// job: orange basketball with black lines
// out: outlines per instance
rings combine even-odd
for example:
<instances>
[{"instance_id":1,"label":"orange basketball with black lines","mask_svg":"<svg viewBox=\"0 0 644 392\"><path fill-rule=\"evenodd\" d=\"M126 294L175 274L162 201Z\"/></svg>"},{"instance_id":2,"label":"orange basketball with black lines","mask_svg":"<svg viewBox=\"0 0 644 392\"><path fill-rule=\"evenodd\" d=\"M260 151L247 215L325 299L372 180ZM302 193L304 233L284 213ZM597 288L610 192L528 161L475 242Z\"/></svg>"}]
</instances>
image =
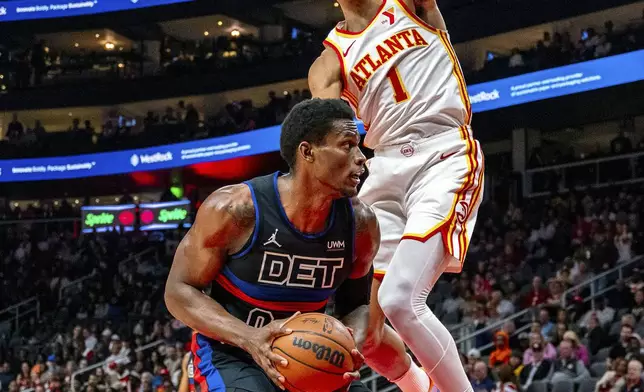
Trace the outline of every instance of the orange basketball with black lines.
<instances>
[{"instance_id":1,"label":"orange basketball with black lines","mask_svg":"<svg viewBox=\"0 0 644 392\"><path fill-rule=\"evenodd\" d=\"M286 379L285 387L292 392L332 392L348 384L343 378L344 373L352 371L354 366L351 351L356 348L354 340L347 328L338 320L328 315L317 313L308 313L299 315L288 322L285 326L293 331L291 334L275 339L272 345L272 351L288 360L288 365L284 367L276 363L276 368Z\"/></svg>"}]
</instances>

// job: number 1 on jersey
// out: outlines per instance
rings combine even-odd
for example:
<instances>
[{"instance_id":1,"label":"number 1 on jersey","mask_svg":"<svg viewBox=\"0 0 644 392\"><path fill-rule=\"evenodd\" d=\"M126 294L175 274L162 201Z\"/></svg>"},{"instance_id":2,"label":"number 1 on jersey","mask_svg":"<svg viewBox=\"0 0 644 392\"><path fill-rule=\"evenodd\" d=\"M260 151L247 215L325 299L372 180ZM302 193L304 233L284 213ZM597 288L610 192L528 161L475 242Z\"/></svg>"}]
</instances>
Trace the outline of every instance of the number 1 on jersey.
<instances>
[{"instance_id":1,"label":"number 1 on jersey","mask_svg":"<svg viewBox=\"0 0 644 392\"><path fill-rule=\"evenodd\" d=\"M409 95L405 87L401 77L396 66L392 66L387 73L387 77L391 85L394 92L394 99L397 104L401 103L409 99Z\"/></svg>"}]
</instances>

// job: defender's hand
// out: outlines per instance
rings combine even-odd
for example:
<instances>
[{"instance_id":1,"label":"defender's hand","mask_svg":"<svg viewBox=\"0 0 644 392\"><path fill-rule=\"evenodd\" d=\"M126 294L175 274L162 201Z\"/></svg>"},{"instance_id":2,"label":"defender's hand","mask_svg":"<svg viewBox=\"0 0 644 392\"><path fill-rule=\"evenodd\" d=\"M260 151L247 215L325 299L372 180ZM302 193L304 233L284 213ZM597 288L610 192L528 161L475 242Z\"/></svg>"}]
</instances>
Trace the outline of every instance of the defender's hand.
<instances>
[{"instance_id":1,"label":"defender's hand","mask_svg":"<svg viewBox=\"0 0 644 392\"><path fill-rule=\"evenodd\" d=\"M254 329L252 335L247 337L247 344L242 348L251 355L253 359L262 369L275 385L277 385L280 389L285 390L283 384L285 380L284 376L279 373L275 367L275 363L279 363L282 366L287 366L288 362L285 358L272 352L271 347L273 342L276 338L290 334L293 331L283 326L300 313L298 312L286 320L276 320L261 328Z\"/></svg>"}]
</instances>

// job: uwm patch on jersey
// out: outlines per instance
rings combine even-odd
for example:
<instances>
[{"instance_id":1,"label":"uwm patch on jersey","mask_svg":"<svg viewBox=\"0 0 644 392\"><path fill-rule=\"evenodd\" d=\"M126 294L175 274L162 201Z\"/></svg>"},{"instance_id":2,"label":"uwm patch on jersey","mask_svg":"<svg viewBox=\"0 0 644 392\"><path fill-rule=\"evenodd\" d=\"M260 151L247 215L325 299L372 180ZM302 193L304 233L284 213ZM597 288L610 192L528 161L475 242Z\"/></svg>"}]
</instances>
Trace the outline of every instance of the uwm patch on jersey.
<instances>
[{"instance_id":1,"label":"uwm patch on jersey","mask_svg":"<svg viewBox=\"0 0 644 392\"><path fill-rule=\"evenodd\" d=\"M361 31L347 31L345 22L341 22L328 35L324 45L335 53L341 66L343 88L341 96L351 104L359 118L363 120L368 131L364 143L371 148L394 144L403 144L412 140L431 136L444 131L455 130L470 123L471 109L464 78L454 50L451 45L447 32L433 27L420 19L404 0L383 0L382 5L369 24Z\"/></svg>"}]
</instances>

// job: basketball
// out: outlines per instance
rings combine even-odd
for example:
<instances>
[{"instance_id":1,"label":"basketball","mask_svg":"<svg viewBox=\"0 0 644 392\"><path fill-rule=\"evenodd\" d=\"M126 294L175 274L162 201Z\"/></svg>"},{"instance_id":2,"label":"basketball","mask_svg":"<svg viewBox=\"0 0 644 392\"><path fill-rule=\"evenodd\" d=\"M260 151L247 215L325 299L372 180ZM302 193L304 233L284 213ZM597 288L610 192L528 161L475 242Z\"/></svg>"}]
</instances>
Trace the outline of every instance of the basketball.
<instances>
[{"instance_id":1,"label":"basketball","mask_svg":"<svg viewBox=\"0 0 644 392\"><path fill-rule=\"evenodd\" d=\"M347 381L343 379L343 374L354 370L351 352L355 347L354 340L346 327L338 320L328 315L317 313L308 313L297 316L284 325L294 331L289 335L283 336L275 339L272 345L272 351L288 360L286 368L276 363L276 368L286 379L284 386L291 392L329 392L334 391L346 385Z\"/></svg>"}]
</instances>

